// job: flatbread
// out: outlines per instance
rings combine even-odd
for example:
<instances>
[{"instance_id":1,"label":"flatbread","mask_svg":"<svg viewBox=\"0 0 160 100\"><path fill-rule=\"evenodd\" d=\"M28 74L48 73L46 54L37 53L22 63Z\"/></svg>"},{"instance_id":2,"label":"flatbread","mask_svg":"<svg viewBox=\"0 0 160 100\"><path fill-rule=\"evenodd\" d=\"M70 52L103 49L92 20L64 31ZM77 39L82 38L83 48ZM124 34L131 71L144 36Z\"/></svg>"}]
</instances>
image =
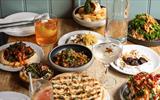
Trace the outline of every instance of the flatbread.
<instances>
[{"instance_id":1,"label":"flatbread","mask_svg":"<svg viewBox=\"0 0 160 100\"><path fill-rule=\"evenodd\" d=\"M97 80L83 73L64 73L55 77L51 80L53 88L53 99L56 100L62 99L65 100L106 100L106 91Z\"/></svg>"}]
</instances>

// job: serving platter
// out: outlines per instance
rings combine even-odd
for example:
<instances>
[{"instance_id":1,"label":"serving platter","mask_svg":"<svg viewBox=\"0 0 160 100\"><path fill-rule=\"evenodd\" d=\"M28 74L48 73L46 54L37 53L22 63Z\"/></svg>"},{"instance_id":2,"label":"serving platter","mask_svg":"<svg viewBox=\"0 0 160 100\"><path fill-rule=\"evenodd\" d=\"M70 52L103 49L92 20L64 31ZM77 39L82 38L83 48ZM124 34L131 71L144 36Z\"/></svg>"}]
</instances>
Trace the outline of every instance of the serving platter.
<instances>
[{"instance_id":1,"label":"serving platter","mask_svg":"<svg viewBox=\"0 0 160 100\"><path fill-rule=\"evenodd\" d=\"M145 41L134 38L132 36L128 35L127 38L127 40L136 44L147 46L149 47L150 46L159 46L160 44L160 40L155 40L149 41ZM160 25L160 20L156 19L156 20Z\"/></svg>"},{"instance_id":2,"label":"serving platter","mask_svg":"<svg viewBox=\"0 0 160 100\"><path fill-rule=\"evenodd\" d=\"M159 61L160 63L160 57L156 52L149 48L144 46L138 45L125 45L124 44L123 49L122 55L127 52L128 52L132 50L136 50L136 51L140 53L138 54L144 55L149 59L148 62L145 63L141 65L135 66L129 66L125 65L123 68L122 65L120 63L120 58L118 59L113 63L111 63L111 66L116 70L124 74L133 75L134 75L140 72L144 72L142 71L150 73L154 71L159 68L160 64Z\"/></svg>"},{"instance_id":3,"label":"serving platter","mask_svg":"<svg viewBox=\"0 0 160 100\"><path fill-rule=\"evenodd\" d=\"M128 35L127 40L136 44L147 46L156 46L160 45L160 40L146 41L139 40L134 38L133 37Z\"/></svg>"},{"instance_id":4,"label":"serving platter","mask_svg":"<svg viewBox=\"0 0 160 100\"><path fill-rule=\"evenodd\" d=\"M44 56L44 52L42 48L39 46L33 43L29 42L24 42L24 41L22 42L26 44L26 46L30 46L33 50L34 48L34 50L37 54L39 58L38 60L37 58L37 63L38 63L42 60ZM20 66L15 68L11 66L5 65L0 63L0 69L3 70L11 72L15 72L20 71L23 67L24 66ZM15 43L16 42L12 42L1 46L0 49L0 51L5 49L10 46L10 45Z\"/></svg>"},{"instance_id":5,"label":"serving platter","mask_svg":"<svg viewBox=\"0 0 160 100\"><path fill-rule=\"evenodd\" d=\"M105 39L104 36L99 33L93 31L85 30L81 30L77 31L74 31L67 33L60 38L58 42L58 45L62 45L67 44L68 40L72 37L79 34L84 34L89 33L95 35L95 36L97 39L97 43L91 46L88 46L89 48L97 44L102 43L106 40Z\"/></svg>"}]
</instances>

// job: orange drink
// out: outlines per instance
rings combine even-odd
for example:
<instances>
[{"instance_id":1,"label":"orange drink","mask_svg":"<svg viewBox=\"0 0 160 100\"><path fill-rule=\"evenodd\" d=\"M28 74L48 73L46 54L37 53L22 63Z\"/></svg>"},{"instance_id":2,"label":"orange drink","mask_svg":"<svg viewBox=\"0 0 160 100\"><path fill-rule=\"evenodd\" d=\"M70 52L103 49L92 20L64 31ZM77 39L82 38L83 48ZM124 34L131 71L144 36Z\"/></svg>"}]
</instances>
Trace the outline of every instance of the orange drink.
<instances>
[{"instance_id":1,"label":"orange drink","mask_svg":"<svg viewBox=\"0 0 160 100\"><path fill-rule=\"evenodd\" d=\"M32 96L32 100L52 100L53 99L52 96L52 88L53 87L50 86L46 87L42 89L35 93L33 97Z\"/></svg>"},{"instance_id":2,"label":"orange drink","mask_svg":"<svg viewBox=\"0 0 160 100\"><path fill-rule=\"evenodd\" d=\"M36 41L38 44L43 46L49 44L55 44L57 40L58 32L58 19L56 18L52 18L54 19L40 20L35 22L35 27Z\"/></svg>"}]
</instances>

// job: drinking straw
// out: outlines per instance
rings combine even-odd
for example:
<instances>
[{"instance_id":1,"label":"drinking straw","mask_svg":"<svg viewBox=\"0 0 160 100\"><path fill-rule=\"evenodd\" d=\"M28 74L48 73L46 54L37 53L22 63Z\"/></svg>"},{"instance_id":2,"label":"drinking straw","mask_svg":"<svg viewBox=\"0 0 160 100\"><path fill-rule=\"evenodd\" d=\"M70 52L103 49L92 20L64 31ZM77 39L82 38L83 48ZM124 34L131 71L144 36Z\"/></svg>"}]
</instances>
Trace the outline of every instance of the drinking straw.
<instances>
[{"instance_id":1,"label":"drinking straw","mask_svg":"<svg viewBox=\"0 0 160 100\"><path fill-rule=\"evenodd\" d=\"M28 72L30 85L31 94L33 94L34 90L33 91L33 86L32 79L31 72Z\"/></svg>"}]
</instances>

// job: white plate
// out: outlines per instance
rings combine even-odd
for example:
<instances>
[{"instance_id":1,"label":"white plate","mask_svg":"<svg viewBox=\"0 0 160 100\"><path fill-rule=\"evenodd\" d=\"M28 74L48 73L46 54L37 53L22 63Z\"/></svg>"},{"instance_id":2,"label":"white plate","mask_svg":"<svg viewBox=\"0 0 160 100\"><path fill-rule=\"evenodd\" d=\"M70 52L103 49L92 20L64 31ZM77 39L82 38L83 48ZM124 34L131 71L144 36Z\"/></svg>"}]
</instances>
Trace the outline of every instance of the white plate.
<instances>
[{"instance_id":1,"label":"white plate","mask_svg":"<svg viewBox=\"0 0 160 100\"><path fill-rule=\"evenodd\" d=\"M34 31L34 26L32 25L27 26L29 25L24 26L26 25L22 26L12 27L8 28L0 29L1 32L4 32L9 35L14 36L20 37L29 36L35 34ZM8 16L3 19L0 20L0 23L7 23L20 21L29 20L33 20L35 16L39 15L37 13L27 12L19 12L21 13L16 13Z\"/></svg>"},{"instance_id":2,"label":"white plate","mask_svg":"<svg viewBox=\"0 0 160 100\"><path fill-rule=\"evenodd\" d=\"M149 48L144 46L138 45L125 45L124 44L123 49L122 56L123 54L123 53L130 52L132 50L136 50L140 53L138 54L144 55L149 59L148 62L141 65L137 66L124 67L123 69L119 66L122 66L117 62L119 62L119 58L115 63L111 63L111 66L118 71L125 74L134 75L138 73L144 71L142 72L146 72L150 73L154 71L160 67L160 57L156 52Z\"/></svg>"},{"instance_id":3,"label":"white plate","mask_svg":"<svg viewBox=\"0 0 160 100\"><path fill-rule=\"evenodd\" d=\"M37 59L38 62L36 63L38 63L43 59L44 55L43 49L39 46L33 43L29 42L22 42L26 44L26 46L29 46L34 49L34 50L37 54L39 57L38 61ZM19 71L23 68L21 67L14 68L10 66L4 65L0 63L0 69L1 69L6 71L15 72ZM15 43L16 42L12 42L7 44L6 44L0 47L0 51L5 49L10 46L10 45Z\"/></svg>"},{"instance_id":4,"label":"white plate","mask_svg":"<svg viewBox=\"0 0 160 100\"><path fill-rule=\"evenodd\" d=\"M104 36L99 33L93 31L85 30L78 30L80 31L75 31L67 33L60 38L58 42L58 45L62 45L67 43L65 42L69 40L68 39L72 36L76 36L74 35L81 34L90 33L95 35L97 39L97 43L95 44L94 45L104 42L105 39ZM91 46L86 46L89 47Z\"/></svg>"},{"instance_id":5,"label":"white plate","mask_svg":"<svg viewBox=\"0 0 160 100\"><path fill-rule=\"evenodd\" d=\"M3 91L5 92L0 92L0 100L29 100L31 99L27 96L21 93L9 91Z\"/></svg>"}]
</instances>

